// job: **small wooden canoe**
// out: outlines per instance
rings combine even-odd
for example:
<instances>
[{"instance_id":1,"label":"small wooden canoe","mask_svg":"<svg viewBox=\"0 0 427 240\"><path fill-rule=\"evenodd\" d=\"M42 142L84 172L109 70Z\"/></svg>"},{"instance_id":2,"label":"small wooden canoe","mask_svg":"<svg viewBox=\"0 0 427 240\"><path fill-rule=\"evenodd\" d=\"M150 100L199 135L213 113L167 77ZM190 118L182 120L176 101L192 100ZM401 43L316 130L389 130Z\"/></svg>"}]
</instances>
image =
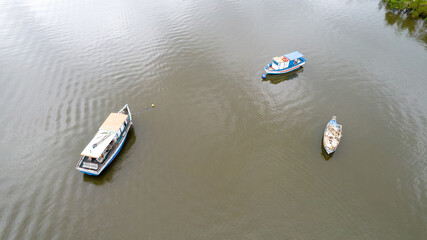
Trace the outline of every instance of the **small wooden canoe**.
<instances>
[{"instance_id":1,"label":"small wooden canoe","mask_svg":"<svg viewBox=\"0 0 427 240\"><path fill-rule=\"evenodd\" d=\"M330 154L336 151L342 137L342 125L336 123L336 116L333 116L331 120L328 123L324 131L323 140L323 145L327 153Z\"/></svg>"}]
</instances>

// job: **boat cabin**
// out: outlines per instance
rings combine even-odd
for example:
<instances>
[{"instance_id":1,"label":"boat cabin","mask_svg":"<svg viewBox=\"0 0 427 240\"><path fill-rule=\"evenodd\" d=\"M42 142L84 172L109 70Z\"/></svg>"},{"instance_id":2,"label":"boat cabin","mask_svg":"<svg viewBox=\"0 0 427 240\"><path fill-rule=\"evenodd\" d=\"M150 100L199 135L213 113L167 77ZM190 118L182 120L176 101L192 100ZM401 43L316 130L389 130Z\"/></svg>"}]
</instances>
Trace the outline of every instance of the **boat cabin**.
<instances>
[{"instance_id":1,"label":"boat cabin","mask_svg":"<svg viewBox=\"0 0 427 240\"><path fill-rule=\"evenodd\" d=\"M296 51L291 53L290 53L280 57L274 57L271 64L271 68L275 70L283 69L287 68L292 67L300 63L302 60L303 55L300 53Z\"/></svg>"},{"instance_id":2,"label":"boat cabin","mask_svg":"<svg viewBox=\"0 0 427 240\"><path fill-rule=\"evenodd\" d=\"M276 70L281 69L287 68L289 65L289 59L288 59L284 56L280 57L274 57L272 63L271 67Z\"/></svg>"},{"instance_id":3,"label":"boat cabin","mask_svg":"<svg viewBox=\"0 0 427 240\"><path fill-rule=\"evenodd\" d=\"M94 137L81 153L84 161L83 163L84 167L95 169L99 166L95 163L101 163L108 157L110 152L117 144L121 139L123 133L130 121L129 115L120 113L111 113L101 126L98 131ZM95 164L91 163L89 162L94 162Z\"/></svg>"}]
</instances>

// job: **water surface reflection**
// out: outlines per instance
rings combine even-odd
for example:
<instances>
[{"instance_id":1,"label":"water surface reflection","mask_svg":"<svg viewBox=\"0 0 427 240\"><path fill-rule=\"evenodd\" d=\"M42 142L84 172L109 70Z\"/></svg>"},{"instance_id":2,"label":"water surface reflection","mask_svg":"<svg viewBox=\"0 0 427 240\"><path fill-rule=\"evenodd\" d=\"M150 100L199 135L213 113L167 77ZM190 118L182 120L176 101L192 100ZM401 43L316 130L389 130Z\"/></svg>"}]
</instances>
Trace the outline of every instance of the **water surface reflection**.
<instances>
[{"instance_id":1,"label":"water surface reflection","mask_svg":"<svg viewBox=\"0 0 427 240\"><path fill-rule=\"evenodd\" d=\"M427 132L426 62L425 43L417 34L418 26L378 7L378 1L257 1L55 1L20 1L2 0L0 4L0 106L4 114L0 114L0 165L0 239L139 239L141 235L146 239L278 239L282 238L319 239L345 239L356 234L358 239L427 239L425 206L427 202L425 147ZM135 125L116 160L98 177L85 176L75 169L79 154L108 114L124 104L128 103L135 112L141 111L150 102L162 107L134 117ZM305 54L309 62L306 68L286 75L268 76L266 82L260 80L264 64L272 55L296 50ZM335 157L318 150L325 124L335 114L346 124L346 135ZM333 161L325 163L319 154Z\"/></svg>"},{"instance_id":2,"label":"water surface reflection","mask_svg":"<svg viewBox=\"0 0 427 240\"><path fill-rule=\"evenodd\" d=\"M403 32L407 32L409 36L415 39L424 44L427 49L427 21L417 18L416 19L405 13L400 13L391 9L383 1L379 1L379 9L385 9L386 11L384 19L387 26L391 26L395 28L396 31L401 33Z\"/></svg>"}]
</instances>

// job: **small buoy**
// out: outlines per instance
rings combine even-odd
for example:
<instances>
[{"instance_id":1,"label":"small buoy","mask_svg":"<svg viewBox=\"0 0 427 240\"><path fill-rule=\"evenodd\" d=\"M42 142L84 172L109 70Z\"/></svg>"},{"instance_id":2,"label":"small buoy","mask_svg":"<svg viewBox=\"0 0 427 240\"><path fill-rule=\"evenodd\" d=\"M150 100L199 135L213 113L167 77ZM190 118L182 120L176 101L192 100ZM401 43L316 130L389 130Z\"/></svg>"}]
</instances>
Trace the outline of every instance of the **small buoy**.
<instances>
[{"instance_id":1,"label":"small buoy","mask_svg":"<svg viewBox=\"0 0 427 240\"><path fill-rule=\"evenodd\" d=\"M266 77L265 73L264 75L263 73L262 78L265 79Z\"/></svg>"},{"instance_id":2,"label":"small buoy","mask_svg":"<svg viewBox=\"0 0 427 240\"><path fill-rule=\"evenodd\" d=\"M154 104L151 105L153 109L155 106Z\"/></svg>"}]
</instances>

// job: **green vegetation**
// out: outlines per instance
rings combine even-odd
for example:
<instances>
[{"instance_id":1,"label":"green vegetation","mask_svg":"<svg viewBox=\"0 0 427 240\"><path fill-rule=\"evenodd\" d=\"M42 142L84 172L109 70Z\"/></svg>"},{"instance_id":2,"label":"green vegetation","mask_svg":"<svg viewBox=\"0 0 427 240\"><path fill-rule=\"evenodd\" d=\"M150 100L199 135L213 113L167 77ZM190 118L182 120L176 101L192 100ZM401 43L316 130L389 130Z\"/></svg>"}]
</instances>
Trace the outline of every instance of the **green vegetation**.
<instances>
[{"instance_id":1,"label":"green vegetation","mask_svg":"<svg viewBox=\"0 0 427 240\"><path fill-rule=\"evenodd\" d=\"M427 0L384 0L386 1L388 6L395 10L408 13L413 17L421 17L427 20Z\"/></svg>"}]
</instances>

